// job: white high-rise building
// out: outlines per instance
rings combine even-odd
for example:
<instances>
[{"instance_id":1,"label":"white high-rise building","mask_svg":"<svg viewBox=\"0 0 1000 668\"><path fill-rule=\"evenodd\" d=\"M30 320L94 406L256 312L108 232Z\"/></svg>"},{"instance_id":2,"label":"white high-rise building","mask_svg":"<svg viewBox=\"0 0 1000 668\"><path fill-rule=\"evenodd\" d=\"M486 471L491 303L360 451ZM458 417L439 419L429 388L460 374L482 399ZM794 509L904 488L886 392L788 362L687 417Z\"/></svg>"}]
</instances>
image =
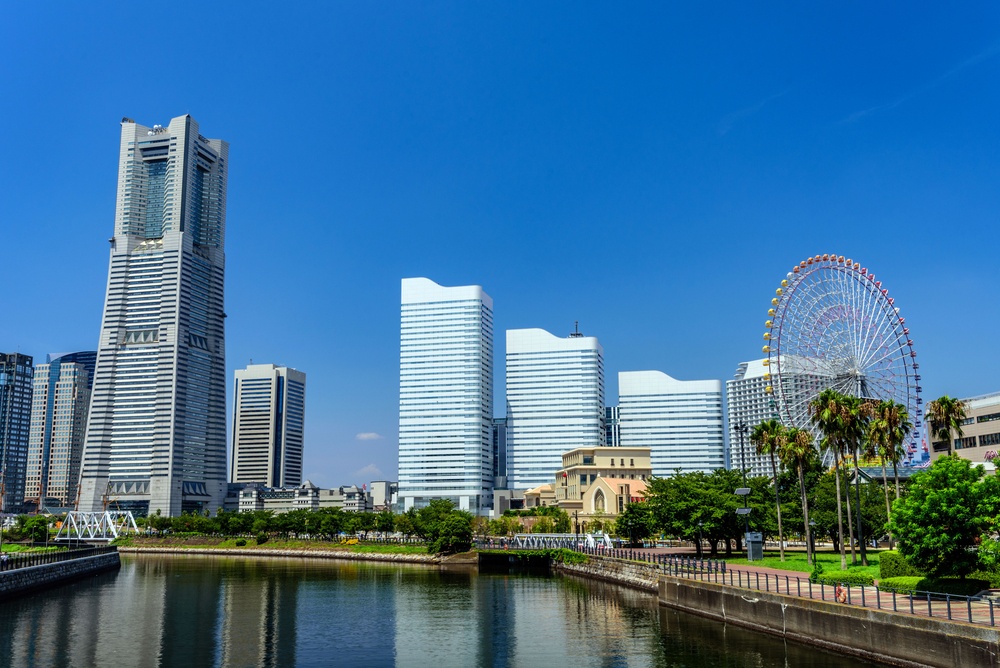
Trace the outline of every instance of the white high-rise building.
<instances>
[{"instance_id":1,"label":"white high-rise building","mask_svg":"<svg viewBox=\"0 0 1000 668\"><path fill-rule=\"evenodd\" d=\"M542 329L520 329L506 331L507 462L508 488L513 489L528 489L551 482L554 472L562 467L562 455L572 449L605 446L603 350L597 339L575 333L566 338L559 338Z\"/></svg>"},{"instance_id":2,"label":"white high-rise building","mask_svg":"<svg viewBox=\"0 0 1000 668\"><path fill-rule=\"evenodd\" d=\"M684 473L695 471L709 472L725 466L725 453L722 402L722 382L717 380L681 381L659 371L619 372L619 418L620 442L622 447L647 447L651 449L651 462L654 475L660 477L671 476L678 470Z\"/></svg>"},{"instance_id":3,"label":"white high-rise building","mask_svg":"<svg viewBox=\"0 0 1000 668\"><path fill-rule=\"evenodd\" d=\"M399 434L399 497L405 509L423 507L433 499L450 499L458 508L478 514L486 512L492 504L493 458L493 302L480 286L443 287L426 278L412 278L402 280L401 301Z\"/></svg>"},{"instance_id":4,"label":"white high-rise building","mask_svg":"<svg viewBox=\"0 0 1000 668\"><path fill-rule=\"evenodd\" d=\"M235 372L235 397L231 483L261 483L268 487L296 487L302 483L306 373L297 370L272 364L252 364Z\"/></svg>"},{"instance_id":5,"label":"white high-rise building","mask_svg":"<svg viewBox=\"0 0 1000 668\"><path fill-rule=\"evenodd\" d=\"M770 456L758 456L749 437L754 427L766 420L775 419L781 420L774 395L767 392L767 388L774 386L767 358L740 363L732 379L726 382L729 447L728 468L739 469L747 468L752 476L773 476ZM797 405L801 405L816 396L822 389L830 384L830 377L817 374L814 367L795 366L794 359L786 359L783 365L784 385L792 393L788 400ZM811 430L815 439L819 434L811 424L806 423L798 426ZM741 448L740 425L744 426Z\"/></svg>"},{"instance_id":6,"label":"white high-rise building","mask_svg":"<svg viewBox=\"0 0 1000 668\"><path fill-rule=\"evenodd\" d=\"M224 246L228 143L203 137L194 119L186 115L172 119L167 126L144 127L127 118L122 120L115 226L111 240L109 276L81 472L80 511L100 511L106 506L146 513L179 514L184 511L200 512L221 507L226 491L226 439L224 305Z\"/></svg>"}]
</instances>

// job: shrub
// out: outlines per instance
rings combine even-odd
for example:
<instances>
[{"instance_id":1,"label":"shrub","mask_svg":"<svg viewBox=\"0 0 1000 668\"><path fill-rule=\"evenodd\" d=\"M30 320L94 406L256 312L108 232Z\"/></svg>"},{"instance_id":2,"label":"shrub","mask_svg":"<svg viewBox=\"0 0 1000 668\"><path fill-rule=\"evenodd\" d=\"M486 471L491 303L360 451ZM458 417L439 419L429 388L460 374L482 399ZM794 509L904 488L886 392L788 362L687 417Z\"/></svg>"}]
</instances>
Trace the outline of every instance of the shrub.
<instances>
[{"instance_id":1,"label":"shrub","mask_svg":"<svg viewBox=\"0 0 1000 668\"><path fill-rule=\"evenodd\" d=\"M246 546L247 542L247 540L243 538L240 538L235 541L235 546L240 547Z\"/></svg>"},{"instance_id":2,"label":"shrub","mask_svg":"<svg viewBox=\"0 0 1000 668\"><path fill-rule=\"evenodd\" d=\"M881 552L879 555L880 569L879 577L881 581L885 579L903 577L922 577L924 574L907 562L903 556L895 550Z\"/></svg>"},{"instance_id":3,"label":"shrub","mask_svg":"<svg viewBox=\"0 0 1000 668\"><path fill-rule=\"evenodd\" d=\"M819 560L814 558L813 563L813 569L810 575L809 580L814 583L818 583L824 571L823 567Z\"/></svg>"},{"instance_id":4,"label":"shrub","mask_svg":"<svg viewBox=\"0 0 1000 668\"><path fill-rule=\"evenodd\" d=\"M905 594L912 594L916 592L929 592L933 594L948 594L964 596L973 596L984 590L989 588L989 582L985 580L952 578L933 578L914 576L903 576L881 580L879 587L884 591L895 592Z\"/></svg>"},{"instance_id":5,"label":"shrub","mask_svg":"<svg viewBox=\"0 0 1000 668\"><path fill-rule=\"evenodd\" d=\"M257 545L262 545L268 541L268 535L263 532L257 534L256 541Z\"/></svg>"},{"instance_id":6,"label":"shrub","mask_svg":"<svg viewBox=\"0 0 1000 668\"><path fill-rule=\"evenodd\" d=\"M871 575L863 572L841 571L833 571L831 572L821 573L815 581L827 585L845 584L855 586L870 586L874 584L874 580Z\"/></svg>"},{"instance_id":7,"label":"shrub","mask_svg":"<svg viewBox=\"0 0 1000 668\"><path fill-rule=\"evenodd\" d=\"M968 577L989 582L991 588L1000 588L1000 571L984 570L971 572Z\"/></svg>"}]
</instances>

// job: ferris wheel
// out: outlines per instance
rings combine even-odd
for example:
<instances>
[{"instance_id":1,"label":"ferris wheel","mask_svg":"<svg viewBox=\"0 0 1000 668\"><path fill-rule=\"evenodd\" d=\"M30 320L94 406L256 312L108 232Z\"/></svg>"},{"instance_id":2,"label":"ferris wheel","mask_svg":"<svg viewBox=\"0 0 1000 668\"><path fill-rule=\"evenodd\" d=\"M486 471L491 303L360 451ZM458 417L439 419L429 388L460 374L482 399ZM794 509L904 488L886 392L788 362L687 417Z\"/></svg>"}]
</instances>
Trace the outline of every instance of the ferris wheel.
<instances>
[{"instance_id":1,"label":"ferris wheel","mask_svg":"<svg viewBox=\"0 0 1000 668\"><path fill-rule=\"evenodd\" d=\"M825 388L832 388L844 394L879 400L892 400L904 406L914 427L907 442L905 464L923 458L918 444L922 421L922 406L919 367L909 329L888 291L867 268L841 255L824 254L803 260L788 273L772 299L765 328L763 352L767 353L765 378L770 381L766 388L773 414L785 425L813 430L807 404Z\"/></svg>"}]
</instances>

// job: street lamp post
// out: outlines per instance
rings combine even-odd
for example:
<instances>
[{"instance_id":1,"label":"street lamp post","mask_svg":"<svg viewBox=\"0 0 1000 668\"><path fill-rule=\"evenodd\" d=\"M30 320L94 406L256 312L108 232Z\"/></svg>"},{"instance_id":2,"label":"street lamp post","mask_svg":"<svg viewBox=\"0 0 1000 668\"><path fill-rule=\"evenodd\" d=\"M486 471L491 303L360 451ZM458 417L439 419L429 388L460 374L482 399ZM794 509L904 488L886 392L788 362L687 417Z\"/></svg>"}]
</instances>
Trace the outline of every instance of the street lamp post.
<instances>
[{"instance_id":1,"label":"street lamp post","mask_svg":"<svg viewBox=\"0 0 1000 668\"><path fill-rule=\"evenodd\" d=\"M576 538L576 545L579 546L579 536L580 532L579 529L578 510L574 510L573 513L575 530Z\"/></svg>"},{"instance_id":2,"label":"street lamp post","mask_svg":"<svg viewBox=\"0 0 1000 668\"><path fill-rule=\"evenodd\" d=\"M815 560L815 528L816 524L815 520L809 520L809 535L810 547L814 562Z\"/></svg>"},{"instance_id":3,"label":"street lamp post","mask_svg":"<svg viewBox=\"0 0 1000 668\"><path fill-rule=\"evenodd\" d=\"M697 548L697 557L700 559L702 556L703 542L702 533L703 521L698 521L699 533L699 538Z\"/></svg>"},{"instance_id":4,"label":"street lamp post","mask_svg":"<svg viewBox=\"0 0 1000 668\"><path fill-rule=\"evenodd\" d=\"M750 510L748 507L748 498L750 490L747 486L747 471L745 457L745 445L744 441L748 428L745 422L741 422L734 426L739 436L740 446L743 487L735 492L743 497L743 508L737 510L737 513L744 516L745 534L744 532L744 543L747 550L748 559L752 558L749 543L749 518Z\"/></svg>"}]
</instances>

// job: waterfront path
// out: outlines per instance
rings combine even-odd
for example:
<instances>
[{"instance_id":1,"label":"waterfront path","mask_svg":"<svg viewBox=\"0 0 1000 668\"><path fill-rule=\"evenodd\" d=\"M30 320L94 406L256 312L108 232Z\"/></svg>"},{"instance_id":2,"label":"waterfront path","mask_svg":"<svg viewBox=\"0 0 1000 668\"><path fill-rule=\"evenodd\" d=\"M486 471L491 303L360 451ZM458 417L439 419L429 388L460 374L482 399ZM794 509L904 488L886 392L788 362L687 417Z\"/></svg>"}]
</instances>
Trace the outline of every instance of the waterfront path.
<instances>
[{"instance_id":1,"label":"waterfront path","mask_svg":"<svg viewBox=\"0 0 1000 668\"><path fill-rule=\"evenodd\" d=\"M845 585L841 586L809 582L809 573L743 564L722 566L722 560L706 558L699 563L692 547L659 547L621 550L637 560L653 562L671 558L682 560L681 565L665 563L664 574L694 580L712 582L754 591L758 591L911 615L944 619L960 623L995 626L1000 615L1000 606L990 598L982 598L919 592L914 595L884 591L875 586Z\"/></svg>"}]
</instances>

